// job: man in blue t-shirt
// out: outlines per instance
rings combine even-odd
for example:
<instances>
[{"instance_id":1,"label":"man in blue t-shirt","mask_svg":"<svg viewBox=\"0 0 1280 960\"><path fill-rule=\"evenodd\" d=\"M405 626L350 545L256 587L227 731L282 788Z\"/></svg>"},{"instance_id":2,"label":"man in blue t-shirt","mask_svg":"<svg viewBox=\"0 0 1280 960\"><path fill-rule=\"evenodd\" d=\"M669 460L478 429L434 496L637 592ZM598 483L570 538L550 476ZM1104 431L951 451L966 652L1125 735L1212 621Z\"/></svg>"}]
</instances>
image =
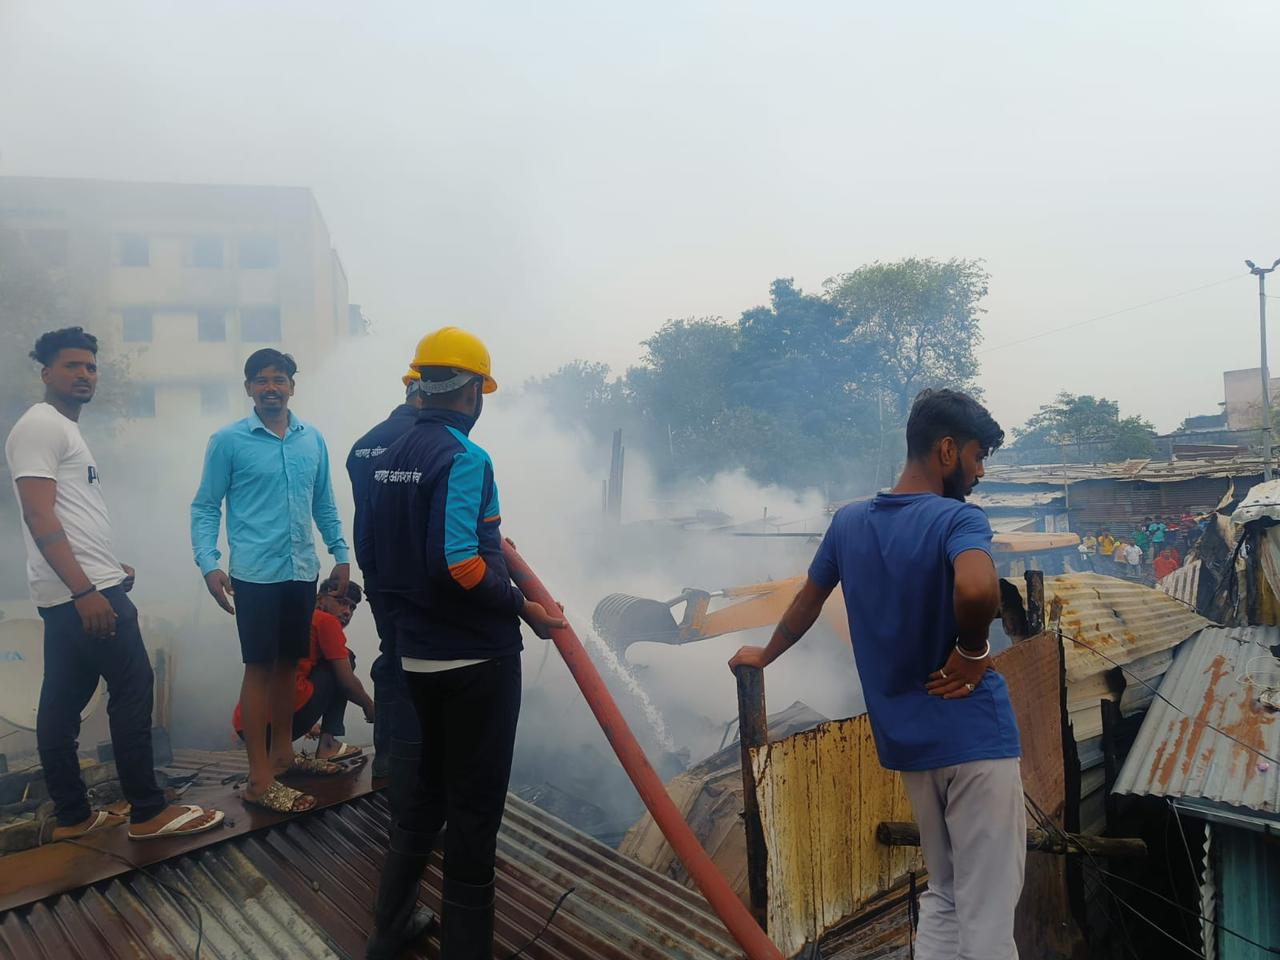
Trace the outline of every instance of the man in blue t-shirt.
<instances>
[{"instance_id":1,"label":"man in blue t-shirt","mask_svg":"<svg viewBox=\"0 0 1280 960\"><path fill-rule=\"evenodd\" d=\"M729 663L763 668L796 643L815 622L828 596L839 583L844 593L854 652L880 761L886 768L900 771L919 827L930 887L921 900L917 946L919 960L1016 960L1012 921L1023 883L1026 831L1019 734L1004 679L992 668L988 630L1000 604L998 580L991 554L992 531L983 510L964 501L984 472L983 459L1003 442L1003 430L979 403L959 391L925 391L916 398L907 425L908 462L892 492L838 510L809 569L807 581L787 610L766 647L742 647Z\"/></svg>"}]
</instances>

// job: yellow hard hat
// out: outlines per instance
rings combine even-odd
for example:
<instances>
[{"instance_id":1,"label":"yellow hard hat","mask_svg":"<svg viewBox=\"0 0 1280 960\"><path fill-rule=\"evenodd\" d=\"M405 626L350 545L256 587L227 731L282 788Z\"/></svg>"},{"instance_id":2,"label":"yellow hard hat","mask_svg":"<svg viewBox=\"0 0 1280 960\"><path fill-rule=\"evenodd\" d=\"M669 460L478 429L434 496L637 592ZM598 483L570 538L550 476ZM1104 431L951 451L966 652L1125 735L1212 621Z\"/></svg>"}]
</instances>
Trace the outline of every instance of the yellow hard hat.
<instances>
[{"instance_id":1,"label":"yellow hard hat","mask_svg":"<svg viewBox=\"0 0 1280 960\"><path fill-rule=\"evenodd\" d=\"M472 373L484 378L483 392L487 394L497 390L497 383L492 377L489 351L478 337L457 327L448 326L430 333L419 341L411 366L417 371L423 367L444 367Z\"/></svg>"},{"instance_id":2,"label":"yellow hard hat","mask_svg":"<svg viewBox=\"0 0 1280 960\"><path fill-rule=\"evenodd\" d=\"M402 384L407 388L412 382L420 381L421 375L419 371L411 366L406 374L402 378Z\"/></svg>"}]
</instances>

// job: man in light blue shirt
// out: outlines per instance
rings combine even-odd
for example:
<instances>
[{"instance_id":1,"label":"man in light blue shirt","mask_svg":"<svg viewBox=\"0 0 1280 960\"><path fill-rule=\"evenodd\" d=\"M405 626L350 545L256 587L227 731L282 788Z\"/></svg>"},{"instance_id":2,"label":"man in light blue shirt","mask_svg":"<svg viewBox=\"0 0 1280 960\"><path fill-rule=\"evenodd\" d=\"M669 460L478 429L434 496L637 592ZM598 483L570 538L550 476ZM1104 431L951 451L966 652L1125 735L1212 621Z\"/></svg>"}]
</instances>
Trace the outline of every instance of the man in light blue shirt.
<instances>
[{"instance_id":1,"label":"man in light blue shirt","mask_svg":"<svg viewBox=\"0 0 1280 960\"><path fill-rule=\"evenodd\" d=\"M320 432L288 411L297 366L292 357L270 348L254 352L245 365L245 389L254 402L254 412L212 434L207 448L201 482L191 506L191 538L195 558L211 595L223 609L236 617L245 670L240 699L250 770L244 800L280 812L302 812L315 806L315 798L279 784L275 778L295 766L291 737L296 662L310 654L310 630L320 566L313 542L312 524L318 527L336 563L330 576L336 594L345 595L349 578L349 556L331 486L327 446ZM224 498L227 505L227 536L230 547L229 577L219 566L218 540ZM309 760L309 773L337 773L335 765Z\"/></svg>"}]
</instances>

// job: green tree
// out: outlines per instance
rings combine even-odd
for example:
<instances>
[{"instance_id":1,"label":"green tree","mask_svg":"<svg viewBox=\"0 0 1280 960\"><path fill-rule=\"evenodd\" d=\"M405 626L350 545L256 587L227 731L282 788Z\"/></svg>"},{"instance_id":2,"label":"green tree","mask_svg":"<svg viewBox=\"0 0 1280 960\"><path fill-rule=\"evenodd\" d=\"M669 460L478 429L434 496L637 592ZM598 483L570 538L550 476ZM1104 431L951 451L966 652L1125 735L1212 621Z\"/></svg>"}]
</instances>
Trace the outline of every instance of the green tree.
<instances>
[{"instance_id":1,"label":"green tree","mask_svg":"<svg viewBox=\"0 0 1280 960\"><path fill-rule=\"evenodd\" d=\"M982 298L987 295L989 275L978 260L909 258L892 263L877 262L828 280L824 286L829 299L847 318L856 346L864 352L870 385L882 390L891 408L891 421L897 425L904 423L914 397L925 387L949 387L977 393L976 378L979 366L975 351L982 338L979 325Z\"/></svg>"},{"instance_id":2,"label":"green tree","mask_svg":"<svg viewBox=\"0 0 1280 960\"><path fill-rule=\"evenodd\" d=\"M1012 449L1027 450L1042 448L1056 448L1059 456L1065 456L1070 462L1086 462L1100 459L1119 460L1152 456L1155 450L1154 425L1139 414L1121 418L1118 403L1104 398L1061 392L1052 402L1045 404L1016 431Z\"/></svg>"},{"instance_id":3,"label":"green tree","mask_svg":"<svg viewBox=\"0 0 1280 960\"><path fill-rule=\"evenodd\" d=\"M600 434L616 428L618 416L625 415L625 404L621 397L617 381L610 378L610 367L604 363L575 359L548 375L527 381L526 389L544 396L551 414L558 422L574 424L584 427L592 434Z\"/></svg>"},{"instance_id":4,"label":"green tree","mask_svg":"<svg viewBox=\"0 0 1280 960\"><path fill-rule=\"evenodd\" d=\"M612 382L604 365L577 361L532 384L567 418L600 433L620 425L629 431L629 444L643 449L661 477L709 476L720 470L745 467L757 481L826 486L838 495L863 492L886 478L903 451L902 426L915 395L925 387L953 386L974 390L979 303L986 291L987 275L975 261L910 259L890 264L874 264L829 280L823 294L807 294L786 277L770 284L768 303L745 311L735 323L716 318L671 319L645 341L642 360Z\"/></svg>"}]
</instances>

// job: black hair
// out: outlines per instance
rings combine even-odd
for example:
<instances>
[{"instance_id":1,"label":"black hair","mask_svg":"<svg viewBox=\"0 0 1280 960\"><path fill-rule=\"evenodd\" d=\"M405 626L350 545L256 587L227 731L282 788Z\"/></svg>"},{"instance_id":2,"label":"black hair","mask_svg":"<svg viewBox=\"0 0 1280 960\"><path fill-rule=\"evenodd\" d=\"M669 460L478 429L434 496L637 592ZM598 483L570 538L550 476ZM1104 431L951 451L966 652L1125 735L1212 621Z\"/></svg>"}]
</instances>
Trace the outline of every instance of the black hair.
<instances>
[{"instance_id":1,"label":"black hair","mask_svg":"<svg viewBox=\"0 0 1280 960\"><path fill-rule=\"evenodd\" d=\"M263 348L253 353L245 363L244 372L246 382L250 381L264 369L274 367L286 373L291 381L298 370L296 362L292 356L272 348Z\"/></svg>"},{"instance_id":2,"label":"black hair","mask_svg":"<svg viewBox=\"0 0 1280 960\"><path fill-rule=\"evenodd\" d=\"M928 456L938 442L946 437L951 437L959 447L972 440L977 440L984 456L999 448L1005 439L1003 430L986 409L974 399L963 392L946 389L937 390L925 389L915 398L906 427L908 455L911 459L918 460Z\"/></svg>"},{"instance_id":3,"label":"black hair","mask_svg":"<svg viewBox=\"0 0 1280 960\"><path fill-rule=\"evenodd\" d=\"M363 593L361 585L354 581L349 581L346 595L348 600L355 606L359 604L363 598ZM334 585L331 578L327 578L320 583L318 590L319 594L327 594L331 592Z\"/></svg>"},{"instance_id":4,"label":"black hair","mask_svg":"<svg viewBox=\"0 0 1280 960\"><path fill-rule=\"evenodd\" d=\"M37 339L29 356L34 360L47 367L54 362L59 352L65 349L80 349L87 350L96 356L98 349L98 339L78 325L44 333Z\"/></svg>"}]
</instances>

